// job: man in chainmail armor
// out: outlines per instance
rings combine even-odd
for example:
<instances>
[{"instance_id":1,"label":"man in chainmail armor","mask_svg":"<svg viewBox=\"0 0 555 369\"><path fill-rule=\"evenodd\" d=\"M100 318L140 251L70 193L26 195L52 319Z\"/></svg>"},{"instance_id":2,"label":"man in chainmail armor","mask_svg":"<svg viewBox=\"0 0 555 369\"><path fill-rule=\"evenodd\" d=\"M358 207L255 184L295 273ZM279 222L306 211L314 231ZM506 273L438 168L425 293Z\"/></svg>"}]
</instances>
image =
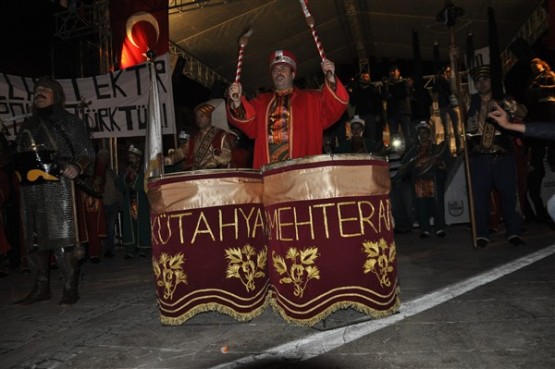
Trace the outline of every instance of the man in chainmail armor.
<instances>
[{"instance_id":1,"label":"man in chainmail armor","mask_svg":"<svg viewBox=\"0 0 555 369\"><path fill-rule=\"evenodd\" d=\"M47 77L38 80L35 86L32 110L32 116L24 121L16 139L16 146L18 162L17 170L21 181L21 214L24 244L31 269L34 274L34 284L30 294L15 303L25 305L51 299L49 268L49 257L51 252L54 254L63 280L63 291L59 305L71 305L78 301L79 260L82 249L78 241L75 196L75 185L80 182L78 176L88 170L95 157L95 151L84 122L80 118L64 110L65 94L59 82Z\"/></svg>"}]
</instances>

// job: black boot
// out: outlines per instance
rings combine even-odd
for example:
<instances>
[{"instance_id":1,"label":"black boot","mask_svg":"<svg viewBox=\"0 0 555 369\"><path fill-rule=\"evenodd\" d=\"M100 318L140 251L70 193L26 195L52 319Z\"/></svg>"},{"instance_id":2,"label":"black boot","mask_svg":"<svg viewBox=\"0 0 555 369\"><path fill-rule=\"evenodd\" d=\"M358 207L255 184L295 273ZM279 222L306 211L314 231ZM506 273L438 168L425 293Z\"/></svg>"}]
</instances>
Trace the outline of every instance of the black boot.
<instances>
[{"instance_id":1,"label":"black boot","mask_svg":"<svg viewBox=\"0 0 555 369\"><path fill-rule=\"evenodd\" d=\"M61 270L63 281L63 293L59 304L63 306L67 306L75 304L79 300L78 287L78 282L80 270L79 263L79 257L72 251L67 248L55 251L56 258Z\"/></svg>"},{"instance_id":2,"label":"black boot","mask_svg":"<svg viewBox=\"0 0 555 369\"><path fill-rule=\"evenodd\" d=\"M30 268L35 274L35 279L33 287L30 293L24 298L14 302L14 304L27 305L46 300L51 299L51 293L49 283L50 270L48 264L49 252L45 250L39 250L35 248L28 253L29 264Z\"/></svg>"}]
</instances>

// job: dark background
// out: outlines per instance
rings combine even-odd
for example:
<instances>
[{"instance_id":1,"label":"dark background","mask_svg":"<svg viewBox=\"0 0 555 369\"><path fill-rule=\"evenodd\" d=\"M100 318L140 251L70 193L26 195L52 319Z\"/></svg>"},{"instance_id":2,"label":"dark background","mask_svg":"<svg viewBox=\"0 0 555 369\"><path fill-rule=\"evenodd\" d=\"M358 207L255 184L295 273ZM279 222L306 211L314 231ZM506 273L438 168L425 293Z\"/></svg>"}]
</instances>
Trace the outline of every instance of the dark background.
<instances>
[{"instance_id":1,"label":"dark background","mask_svg":"<svg viewBox=\"0 0 555 369\"><path fill-rule=\"evenodd\" d=\"M39 77L43 75L51 75L57 78L85 77L100 74L96 35L87 35L65 41L53 35L56 29L54 14L68 10L53 0L22 0L18 1L2 1L0 5L0 45L2 52L0 58L0 72L31 77ZM190 119L190 110L199 103L213 97L222 97L226 87L220 83L208 89L180 73L175 73L173 80L174 98L178 123ZM505 80L505 86L508 92L520 100L527 79L530 73L527 62L519 62L508 73ZM535 45L517 45L516 51L523 60L527 60L531 57L538 56L553 65L555 58L555 51L547 48L547 35L543 35ZM347 83L356 81L358 73L358 65L337 65L338 74ZM389 62L382 64L370 58L373 79L377 80L386 75ZM411 75L414 68L412 60L396 60L405 77ZM423 61L422 66L424 76L434 74L434 68L431 62ZM93 0L83 0L78 3L87 3ZM422 59L430 59L424 54ZM303 80L296 82L302 86Z\"/></svg>"}]
</instances>

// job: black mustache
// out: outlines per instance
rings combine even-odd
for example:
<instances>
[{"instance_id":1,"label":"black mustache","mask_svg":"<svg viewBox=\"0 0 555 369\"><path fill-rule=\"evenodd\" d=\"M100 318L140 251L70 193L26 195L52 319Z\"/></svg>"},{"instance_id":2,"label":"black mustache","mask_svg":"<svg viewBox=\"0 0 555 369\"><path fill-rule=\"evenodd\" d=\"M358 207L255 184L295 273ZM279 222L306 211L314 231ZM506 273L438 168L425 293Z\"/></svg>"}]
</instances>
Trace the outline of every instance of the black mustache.
<instances>
[{"instance_id":1,"label":"black mustache","mask_svg":"<svg viewBox=\"0 0 555 369\"><path fill-rule=\"evenodd\" d=\"M36 100L37 98L41 97L45 99L48 98L44 95L42 94L39 94L35 95L34 99Z\"/></svg>"}]
</instances>

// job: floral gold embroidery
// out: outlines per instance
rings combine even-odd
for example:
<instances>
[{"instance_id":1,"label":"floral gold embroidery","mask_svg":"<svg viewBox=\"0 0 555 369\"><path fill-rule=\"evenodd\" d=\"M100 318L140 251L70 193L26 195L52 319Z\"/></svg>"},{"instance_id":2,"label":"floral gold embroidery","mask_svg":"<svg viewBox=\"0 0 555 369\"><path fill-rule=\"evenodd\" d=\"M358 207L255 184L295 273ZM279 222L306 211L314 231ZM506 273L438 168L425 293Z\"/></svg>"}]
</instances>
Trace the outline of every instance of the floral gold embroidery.
<instances>
[{"instance_id":1,"label":"floral gold embroidery","mask_svg":"<svg viewBox=\"0 0 555 369\"><path fill-rule=\"evenodd\" d=\"M315 247L310 247L303 250L297 250L297 248L289 248L285 257L285 259L274 252L272 254L273 263L274 267L279 274L285 276L280 279L280 283L288 284L293 282L294 288L294 295L301 298L310 279L320 279L320 272L315 262L318 257L318 249ZM291 261L290 268L287 264L287 260Z\"/></svg>"},{"instance_id":2,"label":"floral gold embroidery","mask_svg":"<svg viewBox=\"0 0 555 369\"><path fill-rule=\"evenodd\" d=\"M363 251L368 255L364 265L364 273L374 273L378 279L381 286L391 286L391 281L388 274L394 271L394 263L396 256L396 250L395 243L388 244L382 237L378 242L363 241Z\"/></svg>"},{"instance_id":3,"label":"floral gold embroidery","mask_svg":"<svg viewBox=\"0 0 555 369\"><path fill-rule=\"evenodd\" d=\"M225 250L226 258L229 262L226 272L226 278L238 278L243 284L248 292L256 288L255 279L265 277L266 273L265 274L267 259L267 246L257 254L255 249L249 244L245 244L244 248L229 248Z\"/></svg>"},{"instance_id":4,"label":"floral gold embroidery","mask_svg":"<svg viewBox=\"0 0 555 369\"><path fill-rule=\"evenodd\" d=\"M171 256L165 253L162 253L158 262L154 257L152 263L157 282L157 286L165 288L163 298L167 300L171 300L178 285L181 283L187 284L187 276L184 272L183 267L185 260L183 253L179 253L174 256Z\"/></svg>"}]
</instances>

